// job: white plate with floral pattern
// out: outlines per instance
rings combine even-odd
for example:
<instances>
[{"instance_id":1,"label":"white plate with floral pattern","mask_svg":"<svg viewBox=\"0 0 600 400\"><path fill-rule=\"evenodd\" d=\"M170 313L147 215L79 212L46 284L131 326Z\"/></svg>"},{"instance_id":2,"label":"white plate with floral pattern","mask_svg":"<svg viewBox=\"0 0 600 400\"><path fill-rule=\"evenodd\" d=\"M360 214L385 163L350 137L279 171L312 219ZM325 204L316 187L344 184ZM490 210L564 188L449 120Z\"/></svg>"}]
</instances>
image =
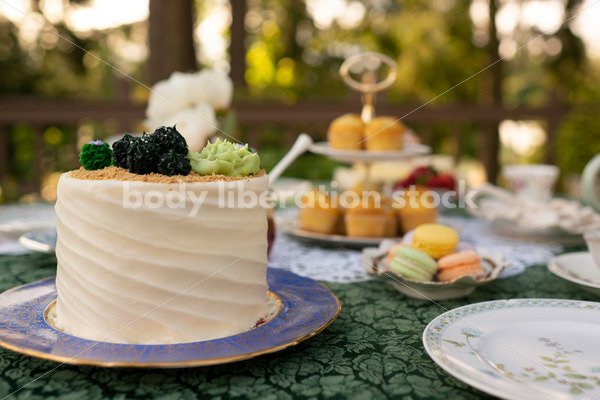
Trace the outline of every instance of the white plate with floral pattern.
<instances>
[{"instance_id":1,"label":"white plate with floral pattern","mask_svg":"<svg viewBox=\"0 0 600 400\"><path fill-rule=\"evenodd\" d=\"M581 288L600 297L600 268L598 268L589 252L576 252L558 256L549 260L548 264L548 268L552 273L561 278L569 281L581 286Z\"/></svg>"},{"instance_id":2,"label":"white plate with floral pattern","mask_svg":"<svg viewBox=\"0 0 600 400\"><path fill-rule=\"evenodd\" d=\"M596 399L600 398L600 318L600 303L569 300L543 299L516 299L494 301L472 304L449 311L439 316L429 323L422 335L425 349L434 362L452 376L478 389L498 397L509 399Z\"/></svg>"}]
</instances>

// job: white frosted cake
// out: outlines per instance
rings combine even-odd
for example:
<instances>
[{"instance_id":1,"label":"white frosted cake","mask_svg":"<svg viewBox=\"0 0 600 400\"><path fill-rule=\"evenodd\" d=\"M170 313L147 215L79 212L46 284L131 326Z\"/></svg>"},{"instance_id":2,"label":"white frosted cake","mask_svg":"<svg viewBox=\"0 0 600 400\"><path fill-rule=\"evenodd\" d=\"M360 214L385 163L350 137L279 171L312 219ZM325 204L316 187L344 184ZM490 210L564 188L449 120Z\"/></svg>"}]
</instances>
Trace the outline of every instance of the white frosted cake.
<instances>
[{"instance_id":1,"label":"white frosted cake","mask_svg":"<svg viewBox=\"0 0 600 400\"><path fill-rule=\"evenodd\" d=\"M58 294L55 325L67 333L87 339L119 343L142 344L177 343L208 340L237 334L251 329L265 317L267 305L267 209L258 202L241 204L235 200L239 194L257 198L267 190L268 178L264 172L250 176L233 178L220 175L202 176L192 173L188 176L137 175L115 166L94 171L78 170L63 174L59 181L56 207L58 240L56 247L58 266L56 282ZM223 198L235 199L224 205Z\"/></svg>"}]
</instances>

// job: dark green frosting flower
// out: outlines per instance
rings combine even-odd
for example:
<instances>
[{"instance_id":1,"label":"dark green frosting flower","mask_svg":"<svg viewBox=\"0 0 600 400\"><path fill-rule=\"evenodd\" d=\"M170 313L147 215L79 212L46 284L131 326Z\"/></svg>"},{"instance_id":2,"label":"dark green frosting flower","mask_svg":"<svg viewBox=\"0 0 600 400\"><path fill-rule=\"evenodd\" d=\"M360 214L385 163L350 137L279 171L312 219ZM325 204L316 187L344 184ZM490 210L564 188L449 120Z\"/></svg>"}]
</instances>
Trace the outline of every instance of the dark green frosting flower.
<instances>
[{"instance_id":1,"label":"dark green frosting flower","mask_svg":"<svg viewBox=\"0 0 600 400\"><path fill-rule=\"evenodd\" d=\"M176 130L176 126L170 127L163 126L158 128L150 135L148 135L148 139L152 142L157 144L160 148L161 154L168 153L172 150L176 153L185 156L188 152L188 145L183 136Z\"/></svg>"},{"instance_id":2,"label":"dark green frosting flower","mask_svg":"<svg viewBox=\"0 0 600 400\"><path fill-rule=\"evenodd\" d=\"M120 140L113 144L113 150L115 157L115 165L129 170L130 172L138 174L161 173L160 171L167 171L166 175L182 174L186 175L190 172L189 165L189 161L185 157L188 152L188 146L183 136L177 131L175 126L171 127L163 127L157 128L152 134L143 133L142 137L133 137L127 134Z\"/></svg>"},{"instance_id":3,"label":"dark green frosting flower","mask_svg":"<svg viewBox=\"0 0 600 400\"><path fill-rule=\"evenodd\" d=\"M172 150L168 153L166 153L161 156L158 165L158 173L169 176L178 175L186 175L190 173L191 169L190 161L184 155L176 153L175 150Z\"/></svg>"},{"instance_id":4,"label":"dark green frosting flower","mask_svg":"<svg viewBox=\"0 0 600 400\"><path fill-rule=\"evenodd\" d=\"M92 141L82 146L82 148L79 157L80 162L86 170L98 170L112 165L112 152L108 144L99 140L97 141Z\"/></svg>"},{"instance_id":5,"label":"dark green frosting flower","mask_svg":"<svg viewBox=\"0 0 600 400\"><path fill-rule=\"evenodd\" d=\"M127 166L130 172L137 174L148 174L154 172L158 172L158 164L161 154L161 150L159 145L151 141L148 134L144 133L142 137L135 138L128 147L127 154Z\"/></svg>"},{"instance_id":6,"label":"dark green frosting flower","mask_svg":"<svg viewBox=\"0 0 600 400\"><path fill-rule=\"evenodd\" d=\"M115 166L127 169L127 152L129 147L131 143L135 138L126 133L121 139L113 143L112 147L113 151L114 163Z\"/></svg>"}]
</instances>

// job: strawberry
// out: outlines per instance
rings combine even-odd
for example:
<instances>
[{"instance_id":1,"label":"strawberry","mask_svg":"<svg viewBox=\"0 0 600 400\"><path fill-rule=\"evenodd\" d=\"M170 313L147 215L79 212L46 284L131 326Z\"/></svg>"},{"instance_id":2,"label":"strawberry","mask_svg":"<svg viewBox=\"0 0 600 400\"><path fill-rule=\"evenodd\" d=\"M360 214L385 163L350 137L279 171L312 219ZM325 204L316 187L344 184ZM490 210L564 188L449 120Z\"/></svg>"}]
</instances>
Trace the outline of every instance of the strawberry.
<instances>
[{"instance_id":1,"label":"strawberry","mask_svg":"<svg viewBox=\"0 0 600 400\"><path fill-rule=\"evenodd\" d=\"M437 188L451 190L455 190L456 183L454 178L451 174L445 173L447 174L442 174L434 176L430 178L426 185L431 188Z\"/></svg>"},{"instance_id":2,"label":"strawberry","mask_svg":"<svg viewBox=\"0 0 600 400\"><path fill-rule=\"evenodd\" d=\"M394 185L393 190L397 190L410 187L412 185L426 185L431 178L437 174L434 168L429 166L423 166L417 168L410 173L406 178L398 182Z\"/></svg>"}]
</instances>

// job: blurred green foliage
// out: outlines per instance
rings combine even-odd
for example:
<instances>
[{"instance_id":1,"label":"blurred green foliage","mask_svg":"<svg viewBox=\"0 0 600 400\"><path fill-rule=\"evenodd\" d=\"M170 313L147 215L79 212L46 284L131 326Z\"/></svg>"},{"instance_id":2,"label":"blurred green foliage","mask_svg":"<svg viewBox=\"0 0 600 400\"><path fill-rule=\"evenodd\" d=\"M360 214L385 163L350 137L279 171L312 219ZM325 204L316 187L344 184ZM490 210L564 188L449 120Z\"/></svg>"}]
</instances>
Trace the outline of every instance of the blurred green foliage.
<instances>
[{"instance_id":1,"label":"blurred green foliage","mask_svg":"<svg viewBox=\"0 0 600 400\"><path fill-rule=\"evenodd\" d=\"M71 31L63 23L54 25L46 22L56 34L42 28L37 34L37 39L32 42L25 42L19 35L19 27L9 20L0 19L0 94L5 95L32 95L49 97L110 98L115 95L115 71L86 52L90 52L110 64L116 65L120 64L108 44L110 37L116 32L93 32L82 37ZM131 30L123 26L117 31L124 32ZM139 65L137 69L141 71L143 65Z\"/></svg>"},{"instance_id":2,"label":"blurred green foliage","mask_svg":"<svg viewBox=\"0 0 600 400\"><path fill-rule=\"evenodd\" d=\"M582 107L571 114L564 122L560 128L557 136L556 145L556 152L557 156L556 163L561 169L563 173L582 173L585 166L595 154L600 154L600 120L598 117L600 114L600 107Z\"/></svg>"},{"instance_id":3,"label":"blurred green foliage","mask_svg":"<svg viewBox=\"0 0 600 400\"><path fill-rule=\"evenodd\" d=\"M459 82L480 70L488 59L485 49L474 46L471 42L472 31L469 16L470 2L452 2L449 10L438 1L361 1L364 16L352 26L343 26L336 20L327 26L318 26L305 3L289 0L250 0L246 25L249 35L246 78L250 94L276 98L291 104L299 98L324 97L345 97L350 91L339 77L338 70L345 58L362 50L380 52L388 55L398 62L399 80L384 94L392 101L416 102L427 101L448 89L451 84ZM478 98L480 81L473 78L440 98L439 103Z\"/></svg>"},{"instance_id":4,"label":"blurred green foliage","mask_svg":"<svg viewBox=\"0 0 600 400\"><path fill-rule=\"evenodd\" d=\"M449 0L368 0L339 2L340 7L359 9L360 19L344 24L341 16L320 24L315 1L273 0L249 0L246 24L248 35L246 79L250 96L276 98L291 105L299 99L345 97L351 92L339 78L338 71L344 59L360 51L377 51L392 57L398 64L398 80L383 95L392 102L415 103L427 102L443 93L433 104L491 102L491 77L488 71L481 71L492 63L486 31L475 27L470 15L472 2ZM580 98L582 90L600 93L600 84L588 78L599 67L586 57L584 45L566 23L550 32L542 32L536 27L517 23L511 38L500 35L501 44L504 40L518 50L501 62L504 73L503 98L508 105L541 105L548 101L548 94L553 91L561 100L574 101ZM569 0L565 2L565 15L571 15L583 1Z\"/></svg>"},{"instance_id":5,"label":"blurred green foliage","mask_svg":"<svg viewBox=\"0 0 600 400\"><path fill-rule=\"evenodd\" d=\"M106 63L113 65L138 79L143 79L144 63L129 63L115 52L115 46L121 45L128 40L138 40L139 30L145 28L145 21L105 31L75 32L62 21L53 24L44 14L37 1L31 1L31 17L48 28L28 20L28 24L17 24L0 14L0 97L29 96L52 98L103 99L113 98L118 94L117 79L120 75ZM62 171L74 168L77 154L76 143L80 135L101 138L114 134L110 121L82 121L81 126L42 126L38 140L44 147L44 154L34 154L36 140L33 127L23 122L3 128L9 136L7 154L11 155L7 161L11 175L0 184L3 199L10 201L29 191L45 178L43 172ZM39 171L37 165L42 165Z\"/></svg>"}]
</instances>

